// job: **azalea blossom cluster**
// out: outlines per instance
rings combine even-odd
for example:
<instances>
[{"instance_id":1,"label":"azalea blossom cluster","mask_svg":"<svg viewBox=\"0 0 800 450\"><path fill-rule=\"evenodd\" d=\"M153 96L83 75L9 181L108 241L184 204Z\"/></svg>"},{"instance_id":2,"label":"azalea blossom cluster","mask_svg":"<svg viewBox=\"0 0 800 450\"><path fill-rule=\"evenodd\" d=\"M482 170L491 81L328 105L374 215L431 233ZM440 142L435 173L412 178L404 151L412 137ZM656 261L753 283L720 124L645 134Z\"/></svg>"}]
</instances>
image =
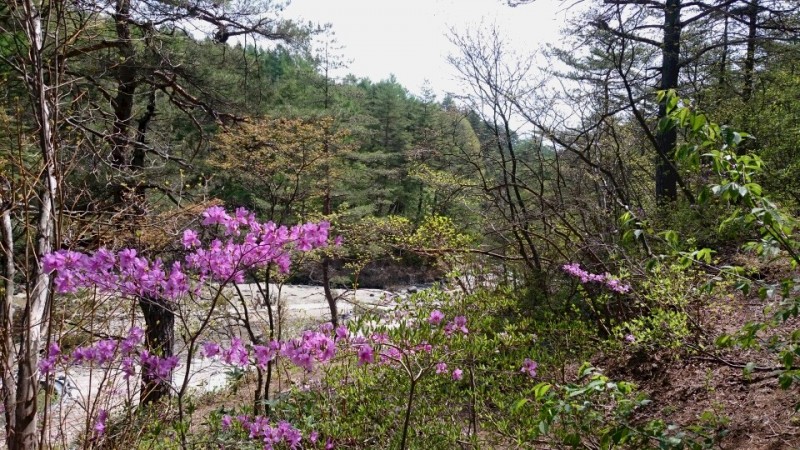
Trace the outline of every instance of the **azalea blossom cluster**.
<instances>
[{"instance_id":1,"label":"azalea blossom cluster","mask_svg":"<svg viewBox=\"0 0 800 450\"><path fill-rule=\"evenodd\" d=\"M183 261L175 261L168 268L160 258L152 261L138 255L136 249L124 249L116 253L102 247L91 255L64 249L43 256L43 269L48 272L55 272L54 285L58 293L71 293L83 288L97 287L102 291L132 296L144 296L174 300L191 292L197 293L204 282L244 282L246 271L274 264L283 272L288 272L291 261L291 250L304 252L327 246L330 224L326 222L300 224L289 228L271 222L259 223L254 214L243 208L238 208L232 216L221 207L213 206L202 213L202 224L208 232L216 231L223 237L214 239L205 247L200 240L201 232L190 229L184 230L182 244L188 252Z\"/></svg>"},{"instance_id":2,"label":"azalea blossom cluster","mask_svg":"<svg viewBox=\"0 0 800 450\"><path fill-rule=\"evenodd\" d=\"M386 332L375 332L368 336L359 335L353 336L346 326L333 327L332 323L324 323L316 330L307 330L300 337L285 341L271 341L266 345L251 345L243 343L240 338L233 338L228 346L209 341L202 344L201 355L207 358L218 358L227 364L243 368L252 365L263 368L279 355L286 358L294 364L310 372L316 363L326 363L333 359L338 349L355 352L359 365L397 363L404 357L419 354L434 355L435 346L427 341L415 343L394 342ZM78 347L68 355L62 355L58 343L51 343L47 356L40 361L40 370L44 373L51 373L56 362L108 364L122 357L122 371L128 376L134 374L134 364L140 363L151 376L167 379L178 364L178 357L163 358L142 349L144 331L134 326L125 338L102 340L90 346ZM222 418L222 428L228 430L236 423L249 434L249 438L263 442L265 450L284 445L291 449L300 448L303 438L301 432L285 420L273 425L266 417L231 416L227 415ZM458 334L469 335L466 316L457 316L447 322L445 314L438 310L433 310L426 321L433 326L432 333L451 339ZM461 368L450 369L447 363L442 361L433 366L435 373L458 382L465 374ZM103 409L95 420L94 431L97 437L105 432L108 413ZM526 358L520 371L530 377L536 377L537 363ZM313 445L318 441L318 433L312 431L307 440ZM335 448L330 437L325 444L326 449Z\"/></svg>"},{"instance_id":3,"label":"azalea blossom cluster","mask_svg":"<svg viewBox=\"0 0 800 450\"><path fill-rule=\"evenodd\" d=\"M338 350L354 352L359 366L374 364L390 365L399 362L405 357L420 354L433 354L434 346L426 341L416 343L404 342L393 342L385 332L375 332L368 336L358 335L352 336L346 326L339 326L335 330L330 322L320 325L318 330L307 330L300 337L285 341L272 341L267 345L255 345L245 346L239 338L234 338L229 346L223 346L214 342L204 342L201 354L207 358L218 357L227 364L243 368L252 364L263 368L279 354L298 366L310 372L317 363L323 364L332 360L336 355ZM450 339L457 332L465 335L469 333L466 316L458 316L441 327L442 334ZM461 380L463 372L460 368L455 368L451 373L447 368L447 364L442 362L436 365L436 374L450 374L454 380ZM427 321L437 326L444 322L444 313L435 309Z\"/></svg>"},{"instance_id":4,"label":"azalea blossom cluster","mask_svg":"<svg viewBox=\"0 0 800 450\"><path fill-rule=\"evenodd\" d=\"M466 316L456 316L453 320L447 323L443 328L445 335L451 337L454 331L459 331L465 335L466 335L470 332L466 326L467 320ZM431 325L438 326L443 322L445 317L444 313L437 309L434 309L427 320Z\"/></svg>"},{"instance_id":5,"label":"azalea blossom cluster","mask_svg":"<svg viewBox=\"0 0 800 450\"><path fill-rule=\"evenodd\" d=\"M177 356L162 357L152 354L146 350L140 351L140 360L143 371L147 378L154 380L165 380L170 381L174 369L178 366L179 360ZM123 360L123 367L126 377L134 374L132 360L133 359Z\"/></svg>"},{"instance_id":6,"label":"azalea blossom cluster","mask_svg":"<svg viewBox=\"0 0 800 450\"><path fill-rule=\"evenodd\" d=\"M40 360L38 367L41 374L48 375L54 372L56 364L76 365L83 364L95 364L107 367L121 359L121 369L126 379L136 374L135 368L137 364L142 366L151 378L169 380L173 369L179 364L177 356L165 357L151 354L146 350L141 348L144 340L144 332L141 328L133 326L129 331L127 337L119 339L104 339L90 345L77 347L70 354L62 354L60 346L57 342L52 342L49 346L45 357Z\"/></svg>"},{"instance_id":7,"label":"azalea blossom cluster","mask_svg":"<svg viewBox=\"0 0 800 450\"><path fill-rule=\"evenodd\" d=\"M226 364L242 368L252 364L262 369L279 354L285 357L294 364L308 371L312 371L315 362L324 363L330 361L335 355L335 341L325 333L318 331L307 330L298 338L282 342L274 340L267 345L254 344L248 349L239 338L233 338L230 345L226 347L213 342L204 342L201 354L207 358L220 357Z\"/></svg>"},{"instance_id":8,"label":"azalea blossom cluster","mask_svg":"<svg viewBox=\"0 0 800 450\"><path fill-rule=\"evenodd\" d=\"M49 374L53 372L55 366L59 360L61 355L60 345L56 342L52 342L48 347L48 351L44 358L40 360L38 365L39 369L42 374Z\"/></svg>"},{"instance_id":9,"label":"azalea blossom cluster","mask_svg":"<svg viewBox=\"0 0 800 450\"><path fill-rule=\"evenodd\" d=\"M249 438L263 442L265 450L271 450L282 443L292 449L300 448L303 439L302 434L299 430L286 421L281 421L274 425L268 418L261 416L251 417L243 415L235 417L228 415L224 415L221 421L222 429L226 431L231 429L235 421L239 423L244 430L249 433ZM313 444L318 438L318 433L312 433L309 437L309 441Z\"/></svg>"},{"instance_id":10,"label":"azalea blossom cluster","mask_svg":"<svg viewBox=\"0 0 800 450\"><path fill-rule=\"evenodd\" d=\"M467 322L467 318L464 316L456 316L453 320L449 322L442 328L444 333L447 337L451 337L455 331L460 331L463 335L467 335L470 332L466 326ZM445 314L441 311L435 308L430 314L428 318L428 323L434 326L438 326L445 320ZM435 369L436 374L447 375L449 371L446 362L440 362L436 364ZM463 375L463 371L459 368L455 368L450 374L450 375L454 381L458 381L462 379Z\"/></svg>"},{"instance_id":11,"label":"azalea blossom cluster","mask_svg":"<svg viewBox=\"0 0 800 450\"><path fill-rule=\"evenodd\" d=\"M160 259L153 261L137 256L136 249L124 249L116 253L102 247L92 255L64 249L43 256L43 269L48 272L56 272L53 282L57 293L72 293L83 288L96 287L102 291L118 293L129 296L149 296L173 300L187 294L190 288L189 279L183 271L180 262L174 262L169 270Z\"/></svg>"},{"instance_id":12,"label":"azalea blossom cluster","mask_svg":"<svg viewBox=\"0 0 800 450\"><path fill-rule=\"evenodd\" d=\"M620 280L612 277L610 274L594 274L582 269L578 263L570 263L562 266L562 269L569 275L580 280L582 284L591 283L601 284L613 291L622 294L626 293L630 291L630 285L626 284Z\"/></svg>"},{"instance_id":13,"label":"azalea blossom cluster","mask_svg":"<svg viewBox=\"0 0 800 450\"><path fill-rule=\"evenodd\" d=\"M326 363L332 360L337 352L337 342L342 347L347 347L355 349L359 359L359 365L373 362L373 351L367 339L360 336L350 340L349 330L344 326L340 326L333 333L333 326L329 322L321 325L318 331L306 330L300 337L284 341L273 340L266 345L256 345L245 346L239 338L233 338L229 346L223 346L214 342L203 343L202 356L209 358L219 357L226 364L242 368L253 365L263 368L279 354L295 365L304 369L309 372L313 371L315 363Z\"/></svg>"},{"instance_id":14,"label":"azalea blossom cluster","mask_svg":"<svg viewBox=\"0 0 800 450\"><path fill-rule=\"evenodd\" d=\"M417 343L405 342L393 342L386 333L376 332L368 337L358 336L350 339L351 346L356 349L359 366L376 362L380 364L387 365L398 363L405 357L421 354L433 354L434 345L425 340ZM441 328L443 335L449 338L453 337L454 331L459 331L465 335L469 332L466 326L468 320L463 316L458 316ZM443 361L435 365L437 374L451 374L454 380L460 380L462 376L462 370L457 368L450 372ZM438 310L433 310L426 321L437 328L444 320L446 315Z\"/></svg>"}]
</instances>

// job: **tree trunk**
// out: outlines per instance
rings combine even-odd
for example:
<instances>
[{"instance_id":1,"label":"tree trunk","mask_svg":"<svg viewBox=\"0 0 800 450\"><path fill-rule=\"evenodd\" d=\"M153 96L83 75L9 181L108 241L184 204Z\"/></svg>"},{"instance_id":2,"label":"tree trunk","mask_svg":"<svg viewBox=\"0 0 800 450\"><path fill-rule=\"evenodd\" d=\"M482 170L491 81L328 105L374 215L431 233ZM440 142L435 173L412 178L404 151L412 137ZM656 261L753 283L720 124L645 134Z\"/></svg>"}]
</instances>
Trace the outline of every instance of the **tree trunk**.
<instances>
[{"instance_id":1,"label":"tree trunk","mask_svg":"<svg viewBox=\"0 0 800 450\"><path fill-rule=\"evenodd\" d=\"M54 113L45 79L46 66L42 58L44 47L44 38L41 13L32 2L28 0L19 5L23 10L21 24L30 43L28 61L30 68L28 80L38 133L42 162L41 182L43 186L39 195L40 200L36 241L33 256L36 262L29 280L27 299L24 312L17 363L16 397L14 428L9 444L11 450L37 448L37 400L38 380L37 373L38 355L41 337L48 324L47 311L51 303L50 275L41 269L41 256L52 252L55 237L56 179L56 152L53 134Z\"/></svg>"},{"instance_id":2,"label":"tree trunk","mask_svg":"<svg viewBox=\"0 0 800 450\"><path fill-rule=\"evenodd\" d=\"M324 168L325 184L324 189L322 213L325 217L329 216L332 212L331 183L331 174L330 161L331 155L330 142L331 138L330 133L330 128L325 130L324 152L326 160ZM331 322L335 328L338 327L338 317L337 298L334 297L330 287L330 259L327 255L323 255L321 263L323 288L326 300L328 304L331 316ZM326 82L326 109L328 105L327 80Z\"/></svg>"},{"instance_id":3,"label":"tree trunk","mask_svg":"<svg viewBox=\"0 0 800 450\"><path fill-rule=\"evenodd\" d=\"M173 357L174 337L174 324L175 320L174 313L168 300L163 299L140 297L139 304L144 316L146 327L145 333L147 350L152 354L157 355L161 358ZM140 397L140 405L144 406L155 403L161 399L171 396L172 372L166 379L162 379L142 367L142 389Z\"/></svg>"},{"instance_id":4,"label":"tree trunk","mask_svg":"<svg viewBox=\"0 0 800 450\"><path fill-rule=\"evenodd\" d=\"M135 56L135 50L133 46L129 24L130 18L130 0L117 0L115 14L113 15L117 37L121 42L119 49L122 61L119 66L116 79L117 83L117 92L112 104L114 112L114 120L111 138L113 146L111 160L115 168L124 168L129 162L128 150L130 142L129 131L132 119L135 92L137 88Z\"/></svg>"},{"instance_id":5,"label":"tree trunk","mask_svg":"<svg viewBox=\"0 0 800 450\"><path fill-rule=\"evenodd\" d=\"M15 267L14 263L12 226L9 209L5 209L0 216L0 234L2 238L0 244L3 254L2 271L4 294L0 300L0 354L2 358L0 362L0 381L2 381L2 389L1 393L4 412L6 436L11 436L14 429L14 413L16 401L16 382L13 375L15 349L13 343L13 302Z\"/></svg>"},{"instance_id":6,"label":"tree trunk","mask_svg":"<svg viewBox=\"0 0 800 450\"><path fill-rule=\"evenodd\" d=\"M728 45L729 23L729 16L728 18L729 7L725 5L725 12L723 36L723 40L722 53L720 58L719 69L719 84L722 89L725 85L727 74L727 62L729 50Z\"/></svg>"},{"instance_id":7,"label":"tree trunk","mask_svg":"<svg viewBox=\"0 0 800 450\"><path fill-rule=\"evenodd\" d=\"M111 162L114 167L126 175L132 175L144 168L146 137L150 122L155 113L155 90L149 92L147 107L135 130L135 138L131 139L131 129L134 122L133 112L136 92L138 87L136 55L130 23L131 19L131 0L117 0L113 17L117 37L122 44L118 46L121 62L115 75L116 87L116 94L112 102L114 117L110 138L112 146ZM173 356L174 338L174 312L167 299L151 298L140 298L139 302L146 324L146 348L152 354L164 358ZM143 368L141 382L140 406L144 406L158 402L162 398L169 397L172 392L172 372L167 379L161 379ZM136 186L120 187L117 201L121 208L132 208L140 213L144 212L143 205L145 201L144 190L137 182ZM133 228L138 228L136 220L132 220ZM125 196L126 192L132 195Z\"/></svg>"},{"instance_id":8,"label":"tree trunk","mask_svg":"<svg viewBox=\"0 0 800 450\"><path fill-rule=\"evenodd\" d=\"M664 36L662 50L662 75L660 89L665 90L676 89L678 85L681 27L680 20L681 0L667 0L664 11ZM658 132L657 136L658 154L656 164L656 199L659 204L666 204L677 200L678 174L675 169L674 150L677 140L677 130L673 127L667 130ZM659 105L658 116L659 121L667 116L667 109L666 100Z\"/></svg>"},{"instance_id":9,"label":"tree trunk","mask_svg":"<svg viewBox=\"0 0 800 450\"><path fill-rule=\"evenodd\" d=\"M752 96L753 88L753 77L755 66L755 56L759 6L759 0L752 0L747 10L748 22L748 35L745 60L744 65L744 84L742 94L742 98L745 103L749 102Z\"/></svg>"},{"instance_id":10,"label":"tree trunk","mask_svg":"<svg viewBox=\"0 0 800 450\"><path fill-rule=\"evenodd\" d=\"M335 328L338 327L338 313L337 300L333 295L330 285L330 276L329 271L330 259L326 257L323 257L322 264L322 277L323 287L326 299L327 300L331 316L331 322Z\"/></svg>"}]
</instances>

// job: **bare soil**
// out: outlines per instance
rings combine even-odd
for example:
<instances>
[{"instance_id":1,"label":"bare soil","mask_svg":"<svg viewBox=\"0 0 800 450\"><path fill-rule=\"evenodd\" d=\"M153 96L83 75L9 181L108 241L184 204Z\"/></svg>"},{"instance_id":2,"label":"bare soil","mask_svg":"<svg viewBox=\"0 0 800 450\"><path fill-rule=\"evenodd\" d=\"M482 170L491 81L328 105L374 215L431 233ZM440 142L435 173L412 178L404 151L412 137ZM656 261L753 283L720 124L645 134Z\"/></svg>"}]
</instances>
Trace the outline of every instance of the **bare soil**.
<instances>
[{"instance_id":1,"label":"bare soil","mask_svg":"<svg viewBox=\"0 0 800 450\"><path fill-rule=\"evenodd\" d=\"M723 449L760 450L800 449L800 413L796 412L796 406L800 404L798 388L781 389L778 384L780 364L775 354L767 350L721 349L712 344L719 335L733 333L749 322L767 320L768 303L756 297L739 294L715 298L703 305L697 305L697 334L679 351L643 352L611 356L599 356L595 362L600 367L605 367L613 378L634 381L654 400L641 419L659 418L684 426L698 423L703 415L711 412L718 422L720 431L726 430L718 447ZM773 333L787 334L797 329L798 321L794 318L776 329L760 334L759 338L764 341ZM744 375L743 366L752 361L757 368L749 377ZM782 270L771 269L770 276L779 279L787 275L786 268Z\"/></svg>"}]
</instances>

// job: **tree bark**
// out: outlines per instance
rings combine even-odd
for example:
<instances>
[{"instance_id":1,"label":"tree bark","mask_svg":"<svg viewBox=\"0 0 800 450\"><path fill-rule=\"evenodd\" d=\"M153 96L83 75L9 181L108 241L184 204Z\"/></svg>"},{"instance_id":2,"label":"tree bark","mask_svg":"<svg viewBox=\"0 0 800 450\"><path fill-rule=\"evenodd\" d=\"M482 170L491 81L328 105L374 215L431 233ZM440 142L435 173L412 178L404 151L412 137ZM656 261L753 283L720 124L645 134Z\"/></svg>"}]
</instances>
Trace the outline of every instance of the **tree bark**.
<instances>
[{"instance_id":1,"label":"tree bark","mask_svg":"<svg viewBox=\"0 0 800 450\"><path fill-rule=\"evenodd\" d=\"M143 313L146 325L145 335L147 348L150 353L157 355L161 358L166 358L174 355L174 328L175 316L169 301L165 299L141 297L138 302ZM142 388L140 396L140 407L152 404L171 395L172 373L165 379L160 378L142 367Z\"/></svg>"},{"instance_id":2,"label":"tree bark","mask_svg":"<svg viewBox=\"0 0 800 450\"><path fill-rule=\"evenodd\" d=\"M744 65L744 84L742 94L742 98L745 103L749 102L752 96L753 88L753 83L755 64L755 56L759 6L759 0L752 0L747 9L748 25L748 35L745 60Z\"/></svg>"},{"instance_id":3,"label":"tree bark","mask_svg":"<svg viewBox=\"0 0 800 450\"><path fill-rule=\"evenodd\" d=\"M331 174L330 161L331 155L330 142L331 138L330 133L330 128L325 130L324 152L326 160L324 171L325 181L322 213L325 217L329 216L332 212L331 183ZM325 297L328 304L331 316L331 322L335 328L338 327L338 317L337 298L335 298L330 287L330 259L327 255L323 255L321 263L323 288ZM328 107L328 103L327 78L326 85L325 106Z\"/></svg>"},{"instance_id":4,"label":"tree bark","mask_svg":"<svg viewBox=\"0 0 800 450\"><path fill-rule=\"evenodd\" d=\"M13 246L12 224L10 216L10 209L5 209L0 216L0 234L3 238L0 243L3 253L3 282L4 294L0 301L0 346L0 353L3 357L0 361L0 380L3 384L1 393L4 410L6 436L12 436L14 428L14 415L16 400L16 383L13 373L15 349L13 343L13 301L15 269Z\"/></svg>"},{"instance_id":5,"label":"tree bark","mask_svg":"<svg viewBox=\"0 0 800 450\"><path fill-rule=\"evenodd\" d=\"M28 72L28 79L35 118L38 128L38 136L42 162L40 200L36 241L33 255L36 261L31 275L23 318L17 364L16 396L14 430L9 443L10 450L37 448L37 397L38 384L37 369L40 340L47 325L47 311L51 303L50 274L42 270L41 258L52 251L55 237L55 216L57 183L56 174L56 149L53 134L54 114L51 104L51 99L45 77L47 69L43 60L44 40L42 12L31 1L27 0L20 5L23 11L21 25L30 44L27 62L30 66Z\"/></svg>"},{"instance_id":6,"label":"tree bark","mask_svg":"<svg viewBox=\"0 0 800 450\"><path fill-rule=\"evenodd\" d=\"M728 45L729 23L730 20L728 16L729 7L727 5L725 8L724 28L723 33L723 42L722 53L720 58L719 69L719 83L720 87L724 87L726 81L727 75L727 62L729 50Z\"/></svg>"},{"instance_id":7,"label":"tree bark","mask_svg":"<svg viewBox=\"0 0 800 450\"><path fill-rule=\"evenodd\" d=\"M118 47L122 61L116 69L117 92L112 104L114 112L114 120L112 129L111 140L113 146L111 160L114 166L118 168L123 168L129 163L128 149L130 145L129 131L132 119L135 92L137 88L135 56L135 50L132 43L129 23L130 19L130 0L117 0L114 18L117 37L120 42Z\"/></svg>"},{"instance_id":8,"label":"tree bark","mask_svg":"<svg viewBox=\"0 0 800 450\"><path fill-rule=\"evenodd\" d=\"M661 90L677 89L679 76L681 23L680 22L681 0L667 0L664 10L664 36L662 48ZM656 199L659 204L667 204L677 199L678 174L675 169L674 150L677 140L677 130L673 127L667 130L660 130L656 136L659 154L664 156L658 156L656 162ZM658 116L659 121L668 115L666 100L659 105Z\"/></svg>"},{"instance_id":9,"label":"tree bark","mask_svg":"<svg viewBox=\"0 0 800 450\"><path fill-rule=\"evenodd\" d=\"M327 300L331 316L331 322L335 328L338 327L338 307L336 299L333 295L330 285L330 276L329 272L330 260L328 257L323 257L322 264L322 276L323 288L326 299Z\"/></svg>"}]
</instances>

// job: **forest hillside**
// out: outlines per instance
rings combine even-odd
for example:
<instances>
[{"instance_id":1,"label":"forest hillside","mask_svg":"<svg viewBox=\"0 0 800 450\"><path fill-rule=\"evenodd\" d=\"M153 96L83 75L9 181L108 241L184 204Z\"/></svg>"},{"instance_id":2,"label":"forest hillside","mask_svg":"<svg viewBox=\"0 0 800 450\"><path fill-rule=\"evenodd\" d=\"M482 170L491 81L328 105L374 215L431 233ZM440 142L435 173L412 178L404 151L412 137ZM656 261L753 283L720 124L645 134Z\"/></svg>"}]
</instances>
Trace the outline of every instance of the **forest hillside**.
<instances>
[{"instance_id":1,"label":"forest hillside","mask_svg":"<svg viewBox=\"0 0 800 450\"><path fill-rule=\"evenodd\" d=\"M327 27L287 19L280 3L267 0L9 0L0 6L0 395L5 449L227 448L304 449L800 449L800 327L800 157L800 5L794 0L585 0L576 2L559 43L521 54L506 43L502 28L488 24L450 33L450 63L463 88L458 93L411 92L394 78L334 77L347 63ZM509 0L496 6L535 15L536 0Z\"/></svg>"}]
</instances>

